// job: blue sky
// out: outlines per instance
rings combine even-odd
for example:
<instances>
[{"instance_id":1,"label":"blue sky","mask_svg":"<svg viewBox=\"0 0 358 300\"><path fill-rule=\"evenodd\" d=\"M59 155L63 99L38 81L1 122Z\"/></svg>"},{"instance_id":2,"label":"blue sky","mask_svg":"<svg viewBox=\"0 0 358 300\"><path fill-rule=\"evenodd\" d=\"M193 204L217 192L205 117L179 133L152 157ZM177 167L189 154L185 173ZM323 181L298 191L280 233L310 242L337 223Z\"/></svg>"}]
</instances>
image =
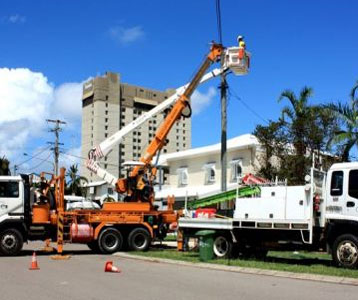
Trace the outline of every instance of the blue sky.
<instances>
[{"instance_id":1,"label":"blue sky","mask_svg":"<svg viewBox=\"0 0 358 300\"><path fill-rule=\"evenodd\" d=\"M0 1L0 68L23 68L42 74L55 91L49 92L55 94L62 85L69 83L79 84L88 78L102 74L108 70L119 72L125 82L163 90L169 87L177 87L187 82L209 49L209 42L218 39L214 0L179 1L6 1ZM284 103L276 103L280 93L288 88L298 92L305 84L314 88L313 103L348 99L349 91L358 77L358 31L357 20L358 2L353 0L337 1L326 0L306 1L235 1L221 0L223 40L225 46L236 45L236 38L239 33L245 36L248 50L252 52L252 62L250 74L245 77L228 76L229 86L255 113L249 110L234 97L229 98L228 113L228 138L250 132L265 119L276 119ZM219 142L220 138L220 102L217 87L220 81L214 80L199 88L203 96L208 95L211 87L217 90L217 95L208 99L208 105L192 118L192 147ZM32 154L54 137L47 131L48 127L39 126L40 134L27 136L19 146L17 152L0 146L0 155L7 154L17 163L23 161L22 151ZM76 111L57 103L62 116L69 121L62 135L67 150L80 147L80 120ZM8 106L9 102L0 99L1 107ZM54 97L58 102L63 98ZM44 113L38 117L49 115Z\"/></svg>"}]
</instances>

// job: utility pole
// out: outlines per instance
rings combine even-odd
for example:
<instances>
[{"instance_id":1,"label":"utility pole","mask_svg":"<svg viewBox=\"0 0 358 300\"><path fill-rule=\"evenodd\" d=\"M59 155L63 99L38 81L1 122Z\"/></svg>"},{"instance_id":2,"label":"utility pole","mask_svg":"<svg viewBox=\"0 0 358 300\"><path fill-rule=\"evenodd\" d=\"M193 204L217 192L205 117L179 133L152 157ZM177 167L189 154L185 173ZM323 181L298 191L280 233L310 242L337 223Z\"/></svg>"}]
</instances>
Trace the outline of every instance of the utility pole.
<instances>
[{"instance_id":1,"label":"utility pole","mask_svg":"<svg viewBox=\"0 0 358 300\"><path fill-rule=\"evenodd\" d=\"M14 165L13 170L14 176L16 176L16 171L18 170L18 166L16 165Z\"/></svg>"},{"instance_id":2,"label":"utility pole","mask_svg":"<svg viewBox=\"0 0 358 300\"><path fill-rule=\"evenodd\" d=\"M221 191L224 191L223 192L227 190L227 86L226 76L224 72L221 76L221 83L220 87L221 93L221 172ZM221 63L223 64L224 63L224 59L223 54L221 58Z\"/></svg>"},{"instance_id":3,"label":"utility pole","mask_svg":"<svg viewBox=\"0 0 358 300\"><path fill-rule=\"evenodd\" d=\"M49 131L55 133L55 142L49 142L49 144L53 144L54 146L54 147L50 149L54 151L54 155L55 163L54 161L55 167L55 176L59 175L58 174L58 168L59 150L59 145L63 145L63 143L60 143L59 140L59 133L62 129L60 127L61 124L66 124L66 122L59 120L55 120L47 119L46 121L48 122L55 123L55 127Z\"/></svg>"}]
</instances>

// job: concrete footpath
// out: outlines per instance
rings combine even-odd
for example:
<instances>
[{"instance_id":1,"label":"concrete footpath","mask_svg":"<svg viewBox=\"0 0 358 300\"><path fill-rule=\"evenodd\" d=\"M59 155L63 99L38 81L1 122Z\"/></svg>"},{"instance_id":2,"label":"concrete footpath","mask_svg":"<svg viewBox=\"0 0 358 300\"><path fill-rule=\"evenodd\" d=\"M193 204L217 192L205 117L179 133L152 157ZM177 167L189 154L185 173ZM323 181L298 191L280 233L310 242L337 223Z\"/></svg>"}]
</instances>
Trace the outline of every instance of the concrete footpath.
<instances>
[{"instance_id":1,"label":"concrete footpath","mask_svg":"<svg viewBox=\"0 0 358 300\"><path fill-rule=\"evenodd\" d=\"M217 264L203 263L195 263L176 260L148 257L132 254L121 252L119 252L112 255L123 258L140 260L145 261L160 263L201 268L213 270L222 271L232 272L257 275L272 276L276 277L296 279L312 281L340 284L358 286L358 279L341 277L333 276L329 276L316 274L298 273L282 271L271 270L241 267L237 266L230 266Z\"/></svg>"}]
</instances>

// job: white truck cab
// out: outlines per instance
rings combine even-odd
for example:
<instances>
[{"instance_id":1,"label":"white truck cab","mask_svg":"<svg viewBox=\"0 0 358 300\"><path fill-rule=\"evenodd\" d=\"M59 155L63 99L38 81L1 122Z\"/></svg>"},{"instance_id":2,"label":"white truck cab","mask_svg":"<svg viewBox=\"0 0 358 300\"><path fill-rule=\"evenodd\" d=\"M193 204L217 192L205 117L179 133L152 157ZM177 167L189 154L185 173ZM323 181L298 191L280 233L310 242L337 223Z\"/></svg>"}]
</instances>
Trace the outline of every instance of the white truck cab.
<instances>
[{"instance_id":1,"label":"white truck cab","mask_svg":"<svg viewBox=\"0 0 358 300\"><path fill-rule=\"evenodd\" d=\"M24 188L23 179L19 176L0 176L0 224L3 220L14 219L18 218L24 214Z\"/></svg>"}]
</instances>

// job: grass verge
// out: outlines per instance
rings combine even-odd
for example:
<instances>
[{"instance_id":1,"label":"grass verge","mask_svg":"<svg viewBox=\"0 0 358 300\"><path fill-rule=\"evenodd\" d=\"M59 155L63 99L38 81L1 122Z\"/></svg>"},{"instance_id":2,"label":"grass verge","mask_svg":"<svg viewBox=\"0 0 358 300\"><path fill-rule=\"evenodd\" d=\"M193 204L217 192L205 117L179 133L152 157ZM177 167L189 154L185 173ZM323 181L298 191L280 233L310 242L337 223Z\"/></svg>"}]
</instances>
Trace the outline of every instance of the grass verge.
<instances>
[{"instance_id":1,"label":"grass verge","mask_svg":"<svg viewBox=\"0 0 358 300\"><path fill-rule=\"evenodd\" d=\"M270 251L267 257L264 261L251 259L247 260L241 259L214 259L208 262L209 263L243 267L272 270L293 272L298 273L304 273L326 275L353 278L358 278L358 270L353 270L334 267L329 255L327 254L315 252L284 252ZM200 262L198 252L179 252L175 249L156 249L145 252L137 252L134 254L138 255L150 257L170 259L196 263Z\"/></svg>"}]
</instances>

